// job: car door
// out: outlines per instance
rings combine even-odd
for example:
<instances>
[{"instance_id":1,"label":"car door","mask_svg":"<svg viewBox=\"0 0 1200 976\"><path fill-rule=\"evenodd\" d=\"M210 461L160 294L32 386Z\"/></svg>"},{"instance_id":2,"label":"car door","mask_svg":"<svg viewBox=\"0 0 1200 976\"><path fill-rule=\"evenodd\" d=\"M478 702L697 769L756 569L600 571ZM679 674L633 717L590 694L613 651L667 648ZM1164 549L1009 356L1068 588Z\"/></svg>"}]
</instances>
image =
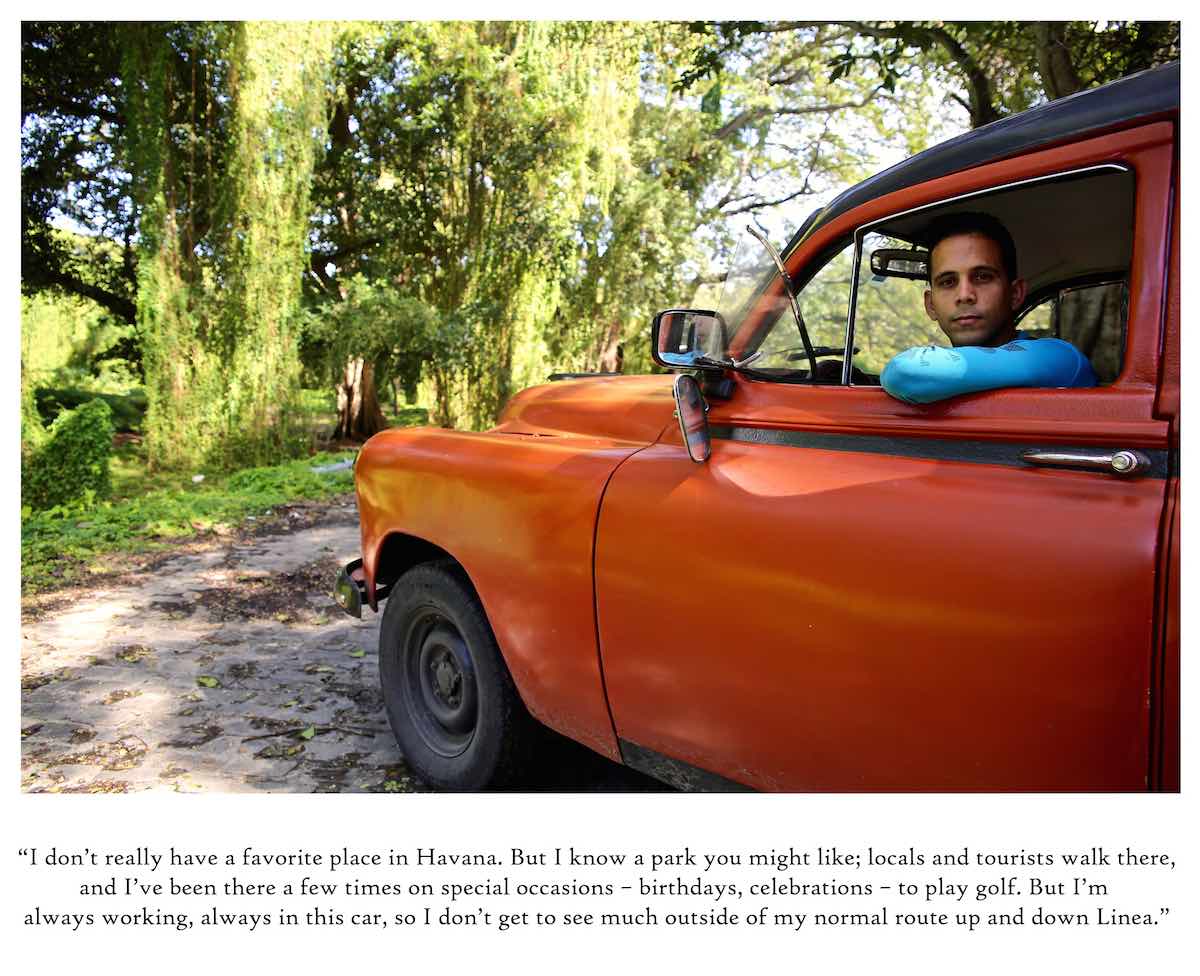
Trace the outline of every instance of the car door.
<instances>
[{"instance_id":1,"label":"car door","mask_svg":"<svg viewBox=\"0 0 1200 976\"><path fill-rule=\"evenodd\" d=\"M955 174L863 205L816 233L789 257L793 273L837 244L897 215L1043 179L1068 179L1093 164L1125 166L1136 182L1123 367L1111 386L1074 390L1001 390L922 407L904 405L874 386L783 384L738 376L730 399L711 401L712 454L706 464L692 464L676 431L626 461L612 477L599 514L595 559L597 621L607 698L626 761L690 785L791 790L1123 790L1146 789L1149 768L1156 555L1169 464L1168 425L1154 411L1171 180L1171 126L1156 124ZM1098 457L1135 449L1149 466L1131 475L1029 462L1028 451ZM867 341L861 317L846 344Z\"/></svg>"}]
</instances>

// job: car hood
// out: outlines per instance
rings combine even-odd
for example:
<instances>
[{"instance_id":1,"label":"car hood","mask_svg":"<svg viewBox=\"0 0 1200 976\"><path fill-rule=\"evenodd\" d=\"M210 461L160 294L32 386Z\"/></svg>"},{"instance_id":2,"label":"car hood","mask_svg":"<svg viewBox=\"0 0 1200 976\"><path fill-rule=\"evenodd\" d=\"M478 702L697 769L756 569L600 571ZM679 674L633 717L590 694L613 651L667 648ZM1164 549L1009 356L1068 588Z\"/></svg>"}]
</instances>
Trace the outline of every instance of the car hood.
<instances>
[{"instance_id":1,"label":"car hood","mask_svg":"<svg viewBox=\"0 0 1200 976\"><path fill-rule=\"evenodd\" d=\"M672 421L674 408L672 392L673 375L649 375L645 376L600 376L560 381L530 388L514 396L502 412L499 423L493 430L498 433L552 436L576 435L648 444L657 440L665 426Z\"/></svg>"}]
</instances>

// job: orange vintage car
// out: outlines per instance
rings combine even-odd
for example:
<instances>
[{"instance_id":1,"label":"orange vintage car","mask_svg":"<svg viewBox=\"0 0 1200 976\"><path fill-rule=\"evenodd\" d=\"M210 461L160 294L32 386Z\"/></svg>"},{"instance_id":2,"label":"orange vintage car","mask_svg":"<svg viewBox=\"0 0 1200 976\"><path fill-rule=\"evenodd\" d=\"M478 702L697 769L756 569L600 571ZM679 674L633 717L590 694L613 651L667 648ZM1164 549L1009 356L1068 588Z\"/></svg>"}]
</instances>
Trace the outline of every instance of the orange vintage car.
<instances>
[{"instance_id":1,"label":"orange vintage car","mask_svg":"<svg viewBox=\"0 0 1200 976\"><path fill-rule=\"evenodd\" d=\"M1179 789L1179 67L1175 64L1010 117L930 149L854 187L806 219L779 253L748 236L715 310L672 309L656 318L651 339L656 360L681 376L596 376L553 382L515 395L492 431L389 430L369 440L355 463L363 554L338 577L338 599L351 613L384 605L379 662L388 717L407 762L426 781L468 791L504 780L542 724L607 756L684 788L802 791L1137 791ZM877 383L883 363L901 349L939 340L921 305L925 271L922 232L933 218L959 209L991 213L1013 233L1028 294L1018 316L1023 335L1066 338L1090 359L1100 385L1075 389L1002 388L917 407L891 398Z\"/></svg>"}]
</instances>

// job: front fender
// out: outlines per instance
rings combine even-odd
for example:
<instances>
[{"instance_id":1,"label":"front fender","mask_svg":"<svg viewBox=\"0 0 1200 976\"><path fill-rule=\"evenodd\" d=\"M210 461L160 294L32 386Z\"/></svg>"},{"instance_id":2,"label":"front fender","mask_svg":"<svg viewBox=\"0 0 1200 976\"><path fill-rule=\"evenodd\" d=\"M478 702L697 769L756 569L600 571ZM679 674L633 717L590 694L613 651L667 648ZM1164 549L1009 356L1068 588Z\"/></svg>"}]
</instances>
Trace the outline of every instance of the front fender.
<instances>
[{"instance_id":1,"label":"front fender","mask_svg":"<svg viewBox=\"0 0 1200 976\"><path fill-rule=\"evenodd\" d=\"M619 754L603 690L594 612L593 557L595 528L602 496L613 471L644 444L582 436L547 436L496 432L480 433L420 428L385 431L370 440L357 458L355 476L361 522L364 569L372 602L381 546L390 533L401 532L440 547L459 561L476 589L520 695L532 714L545 724L615 760Z\"/></svg>"}]
</instances>

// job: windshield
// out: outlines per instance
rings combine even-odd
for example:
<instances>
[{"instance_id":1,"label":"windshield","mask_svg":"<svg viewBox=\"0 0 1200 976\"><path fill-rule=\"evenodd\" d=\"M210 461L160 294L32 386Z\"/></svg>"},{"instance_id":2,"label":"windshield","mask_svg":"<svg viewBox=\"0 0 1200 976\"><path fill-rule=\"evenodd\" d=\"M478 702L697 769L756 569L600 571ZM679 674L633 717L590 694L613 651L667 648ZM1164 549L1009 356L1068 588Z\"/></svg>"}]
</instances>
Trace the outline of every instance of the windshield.
<instances>
[{"instance_id":1,"label":"windshield","mask_svg":"<svg viewBox=\"0 0 1200 976\"><path fill-rule=\"evenodd\" d=\"M762 337L775 334L787 335L789 347L800 345L800 332L776 264L768 248L746 227L741 230L732 261L724 279L717 309L725 323L728 347L723 354L744 357L760 349ZM791 239L796 224L786 220L784 216L773 221L771 239L786 242ZM756 338L748 346L751 330ZM817 215L813 212L806 224ZM749 323L752 329L743 329Z\"/></svg>"},{"instance_id":2,"label":"windshield","mask_svg":"<svg viewBox=\"0 0 1200 976\"><path fill-rule=\"evenodd\" d=\"M717 309L725 322L730 336L735 334L760 295L779 275L769 251L748 232L744 231L738 242L730 268L726 275ZM780 292L773 302L778 308L771 311L785 311L787 303L786 295Z\"/></svg>"},{"instance_id":3,"label":"windshield","mask_svg":"<svg viewBox=\"0 0 1200 976\"><path fill-rule=\"evenodd\" d=\"M761 378L795 382L840 382L846 317L846 300L849 293L852 246L818 270L815 280L809 280L797 297L795 315L776 264L768 248L748 230L739 238L731 266L725 277L717 309L726 325L727 347L720 356L747 368Z\"/></svg>"}]
</instances>

